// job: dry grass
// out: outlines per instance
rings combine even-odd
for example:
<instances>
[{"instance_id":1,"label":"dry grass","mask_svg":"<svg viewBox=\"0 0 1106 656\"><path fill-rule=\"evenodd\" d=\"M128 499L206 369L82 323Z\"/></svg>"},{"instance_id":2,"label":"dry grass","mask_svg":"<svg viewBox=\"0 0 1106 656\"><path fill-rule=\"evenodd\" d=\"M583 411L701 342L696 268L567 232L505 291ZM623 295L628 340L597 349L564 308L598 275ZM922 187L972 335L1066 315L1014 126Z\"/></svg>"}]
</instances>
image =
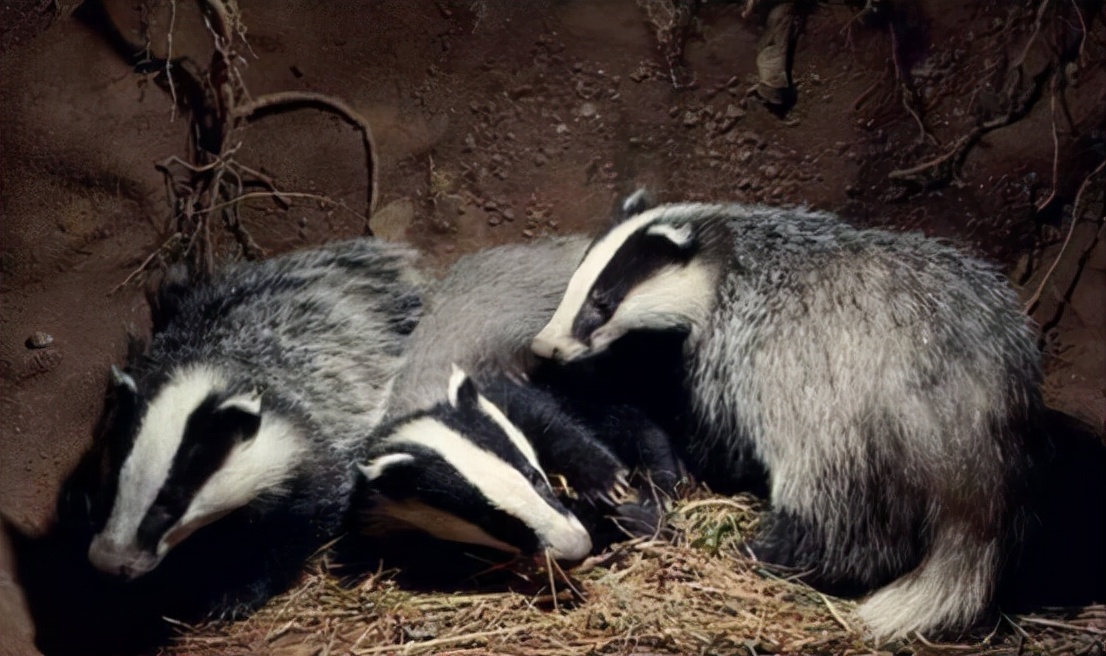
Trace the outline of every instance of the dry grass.
<instances>
[{"instance_id":1,"label":"dry grass","mask_svg":"<svg viewBox=\"0 0 1106 656\"><path fill-rule=\"evenodd\" d=\"M740 542L756 528L756 505L745 498L717 498L700 494L677 503L672 516L675 538L623 542L570 572L571 581L559 580L557 595L551 595L545 574L530 579L532 592L492 591L433 593L403 590L391 572L378 572L349 587L320 570L245 621L186 628L164 654L276 654L292 656L324 656L330 654L845 654L880 653L1032 654L1036 653L1103 654L1106 643L1106 607L1091 607L1076 613L1000 618L993 630L964 637L960 644L934 644L921 638L875 648L866 641L852 614L853 602L827 597L802 584L780 578L740 553Z\"/></svg>"}]
</instances>

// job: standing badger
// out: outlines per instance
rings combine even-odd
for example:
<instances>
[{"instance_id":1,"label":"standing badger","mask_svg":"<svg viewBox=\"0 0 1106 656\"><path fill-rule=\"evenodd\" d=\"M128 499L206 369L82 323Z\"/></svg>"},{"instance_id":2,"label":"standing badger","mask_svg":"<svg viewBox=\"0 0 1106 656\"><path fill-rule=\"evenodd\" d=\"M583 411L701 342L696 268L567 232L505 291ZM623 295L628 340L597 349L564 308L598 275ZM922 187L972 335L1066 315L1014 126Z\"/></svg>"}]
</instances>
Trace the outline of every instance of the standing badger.
<instances>
[{"instance_id":1,"label":"standing badger","mask_svg":"<svg viewBox=\"0 0 1106 656\"><path fill-rule=\"evenodd\" d=\"M421 308L420 290L411 266L413 254L405 248L371 240L353 240L260 262L231 266L206 283L193 286L172 282L163 285L154 305L154 334L147 349L131 361L126 373L113 368L114 396L96 445L63 490L59 514L61 523L88 527L87 558L101 572L129 583L124 590L156 599L150 612L182 617L232 616L249 611L292 582L311 553L342 530L354 481L353 467L366 435L376 427Z\"/></svg>"},{"instance_id":2,"label":"standing badger","mask_svg":"<svg viewBox=\"0 0 1106 656\"><path fill-rule=\"evenodd\" d=\"M629 408L609 408L612 419L595 425L575 413L566 398L530 379L540 362L529 349L533 338L550 317L588 242L583 237L495 247L462 258L428 296L426 314L412 335L409 358L396 380L387 413L389 420L370 441L367 462L361 467L370 495L366 503L370 518L397 520L443 539L473 543L515 553L546 552L558 559L581 560L594 546L588 530L555 496L545 470L562 475L579 495L614 510L616 496L623 494L628 467L603 440L607 432L630 432L664 451L668 438ZM634 519L642 519L643 508L624 504L621 510Z\"/></svg>"},{"instance_id":3,"label":"standing badger","mask_svg":"<svg viewBox=\"0 0 1106 656\"><path fill-rule=\"evenodd\" d=\"M595 241L576 271L553 318L532 343L536 354L565 362L587 359L639 331L660 331L683 335L683 374L690 405L689 447L706 459L731 458L730 477L739 478L761 465L767 472L773 513L752 550L762 559L809 572L812 582L846 593L882 588L861 605L858 612L878 637L969 626L991 602L1006 553L1020 526L1036 444L1034 424L1039 408L1039 364L1033 333L1005 281L992 267L923 236L852 228L828 213L738 205L675 204L649 208L640 192L625 201L625 219Z\"/></svg>"}]
</instances>

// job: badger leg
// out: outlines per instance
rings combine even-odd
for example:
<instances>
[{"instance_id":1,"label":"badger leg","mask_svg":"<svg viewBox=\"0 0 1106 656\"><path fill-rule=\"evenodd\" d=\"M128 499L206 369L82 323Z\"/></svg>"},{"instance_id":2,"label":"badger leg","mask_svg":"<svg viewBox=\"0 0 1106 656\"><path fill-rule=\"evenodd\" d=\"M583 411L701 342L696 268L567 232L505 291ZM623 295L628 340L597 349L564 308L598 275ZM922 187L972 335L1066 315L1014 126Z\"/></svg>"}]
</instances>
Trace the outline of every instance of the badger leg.
<instances>
[{"instance_id":1,"label":"badger leg","mask_svg":"<svg viewBox=\"0 0 1106 656\"><path fill-rule=\"evenodd\" d=\"M682 466L675 452L669 434L635 407L627 405L616 405L605 408L605 416L599 427L600 439L614 450L621 460L640 472L645 479L644 483L649 492L656 492L668 497L675 496L677 486L682 477Z\"/></svg>"}]
</instances>

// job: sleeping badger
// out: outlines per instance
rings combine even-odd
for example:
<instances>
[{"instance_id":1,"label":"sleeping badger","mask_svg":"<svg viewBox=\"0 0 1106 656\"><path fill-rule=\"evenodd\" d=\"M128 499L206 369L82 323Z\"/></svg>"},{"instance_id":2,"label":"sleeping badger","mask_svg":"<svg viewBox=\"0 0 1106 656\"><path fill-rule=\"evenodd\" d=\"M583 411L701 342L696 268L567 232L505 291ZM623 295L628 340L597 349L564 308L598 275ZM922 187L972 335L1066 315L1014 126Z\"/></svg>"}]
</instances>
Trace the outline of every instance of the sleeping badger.
<instances>
[{"instance_id":1,"label":"sleeping badger","mask_svg":"<svg viewBox=\"0 0 1106 656\"><path fill-rule=\"evenodd\" d=\"M667 435L633 407L571 397L576 389L542 380L529 343L554 312L559 297L588 244L585 238L570 238L492 248L461 258L428 296L426 313L411 336L409 358L397 377L384 424L370 440L362 471L366 480L366 527L374 532L410 526L439 538L523 554L547 553L556 559L579 560L591 552L603 513L616 514L631 532L653 532L661 511L644 492L636 497L626 486L631 466L647 463L666 488L674 485L676 466L669 451ZM580 499L571 512L555 495L552 483L563 480ZM642 458L640 442L651 447ZM445 476L442 472L463 472L463 476ZM582 513L588 528L575 516Z\"/></svg>"},{"instance_id":2,"label":"sleeping badger","mask_svg":"<svg viewBox=\"0 0 1106 656\"><path fill-rule=\"evenodd\" d=\"M57 612L37 614L40 641L80 640L79 651L90 651L98 633L106 641L139 636L143 619L164 628L161 616L190 620L212 616L233 617L249 611L289 585L313 552L343 530L356 472L352 465L364 447L364 440L382 418L387 397L421 310L421 288L407 248L372 240L354 240L258 262L230 266L206 282L189 286L180 276L161 286L153 307L154 331L148 347L133 356L125 372L113 368L111 396L94 445L62 489L52 543L59 565L42 552L20 562L31 603ZM91 564L100 575L81 572L80 563Z\"/></svg>"},{"instance_id":3,"label":"sleeping badger","mask_svg":"<svg viewBox=\"0 0 1106 656\"><path fill-rule=\"evenodd\" d=\"M705 459L727 459L730 480L764 469L773 510L766 529L751 548L758 558L808 572L811 582L849 593L878 589L858 610L878 638L969 626L990 605L1003 562L1020 527L1037 439L1040 367L1033 333L1002 276L988 265L924 236L853 228L828 213L739 205L674 204L651 207L640 192L626 200L624 220L596 240L577 268L554 316L532 343L536 354L563 362L585 361L636 334L652 332L680 334L684 386L689 398L688 447Z\"/></svg>"}]
</instances>

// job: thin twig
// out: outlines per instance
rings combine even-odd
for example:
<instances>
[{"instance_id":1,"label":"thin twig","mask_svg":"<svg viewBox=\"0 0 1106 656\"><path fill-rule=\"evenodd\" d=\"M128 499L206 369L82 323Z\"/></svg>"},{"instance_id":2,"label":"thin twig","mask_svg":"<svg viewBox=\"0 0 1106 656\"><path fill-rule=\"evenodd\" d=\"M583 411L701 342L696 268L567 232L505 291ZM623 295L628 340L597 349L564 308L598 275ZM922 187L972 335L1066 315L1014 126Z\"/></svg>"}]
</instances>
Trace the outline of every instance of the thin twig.
<instances>
[{"instance_id":1,"label":"thin twig","mask_svg":"<svg viewBox=\"0 0 1106 656\"><path fill-rule=\"evenodd\" d=\"M176 0L169 0L170 10L170 17L168 29L166 37L167 49L164 70L172 101L170 120L171 122L175 120L178 103L178 99L174 81L172 76L173 52L173 35L175 27L176 15Z\"/></svg>"},{"instance_id":2,"label":"thin twig","mask_svg":"<svg viewBox=\"0 0 1106 656\"><path fill-rule=\"evenodd\" d=\"M1081 219L1081 210L1080 206L1082 198L1091 180L1106 168L1106 159L1087 176L1081 184L1074 201L1072 221L1060 251L1045 274L1031 298L1026 302L1024 309L1027 314L1032 312L1036 307L1044 290L1060 262L1063 258L1069 246L1076 227Z\"/></svg>"},{"instance_id":3,"label":"thin twig","mask_svg":"<svg viewBox=\"0 0 1106 656\"><path fill-rule=\"evenodd\" d=\"M1048 196L1042 201L1036 205L1036 211L1039 212L1049 205L1056 196L1059 184L1059 139L1056 118L1056 100L1059 72L1056 72L1053 77L1050 102L1051 127L1054 152L1052 171L1052 181L1051 190Z\"/></svg>"},{"instance_id":4,"label":"thin twig","mask_svg":"<svg viewBox=\"0 0 1106 656\"><path fill-rule=\"evenodd\" d=\"M822 601L832 616L845 631L852 633L853 629L850 625L839 613L836 608L836 607L826 595L820 592L816 591L817 595Z\"/></svg>"},{"instance_id":5,"label":"thin twig","mask_svg":"<svg viewBox=\"0 0 1106 656\"><path fill-rule=\"evenodd\" d=\"M1089 626L1082 626L1065 622L1043 618L1021 616L1021 621L1027 623L1035 624L1048 627L1089 633L1097 635L1106 635L1106 630L1096 628Z\"/></svg>"}]
</instances>

